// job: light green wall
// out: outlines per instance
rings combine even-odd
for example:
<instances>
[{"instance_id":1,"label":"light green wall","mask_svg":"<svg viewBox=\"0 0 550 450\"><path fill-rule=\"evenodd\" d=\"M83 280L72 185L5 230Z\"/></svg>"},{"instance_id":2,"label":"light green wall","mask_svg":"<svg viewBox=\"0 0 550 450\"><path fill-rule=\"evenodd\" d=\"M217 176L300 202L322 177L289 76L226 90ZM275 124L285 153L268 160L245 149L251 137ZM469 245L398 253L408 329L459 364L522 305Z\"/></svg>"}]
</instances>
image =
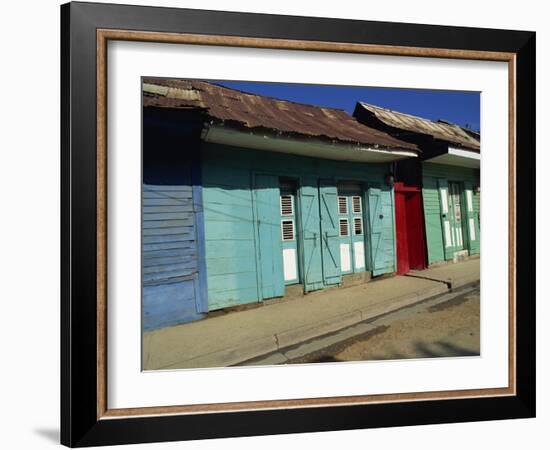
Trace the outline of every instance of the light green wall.
<instances>
[{"instance_id":1,"label":"light green wall","mask_svg":"<svg viewBox=\"0 0 550 450\"><path fill-rule=\"evenodd\" d=\"M260 301L262 296L259 286L258 266L256 259L258 242L257 229L255 223L252 182L255 173L269 173L283 176L346 179L374 183L383 186L384 175L389 169L389 164L368 164L316 159L278 153L252 150L204 143L202 149L203 202L205 227L208 300L210 310ZM278 214L279 208L278 204L272 206Z\"/></svg>"},{"instance_id":2,"label":"light green wall","mask_svg":"<svg viewBox=\"0 0 550 450\"><path fill-rule=\"evenodd\" d=\"M441 220L440 201L437 180L442 179L449 181L467 182L475 186L479 185L479 170L461 167L425 162L422 163L423 183L423 199L427 246L428 252L428 263L430 264L445 261L444 251L443 234ZM478 220L480 208L479 195L474 193L473 204L477 231L479 236L479 225ZM471 253L479 253L478 248Z\"/></svg>"}]
</instances>

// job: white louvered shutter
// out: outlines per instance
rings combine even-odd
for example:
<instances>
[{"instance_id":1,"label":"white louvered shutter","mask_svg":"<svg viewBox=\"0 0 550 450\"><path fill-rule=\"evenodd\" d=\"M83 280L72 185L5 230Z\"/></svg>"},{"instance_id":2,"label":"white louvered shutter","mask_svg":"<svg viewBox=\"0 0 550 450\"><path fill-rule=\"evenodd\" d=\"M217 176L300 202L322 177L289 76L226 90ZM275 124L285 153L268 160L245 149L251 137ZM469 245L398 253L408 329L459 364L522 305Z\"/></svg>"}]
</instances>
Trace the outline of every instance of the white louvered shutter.
<instances>
[{"instance_id":1,"label":"white louvered shutter","mask_svg":"<svg viewBox=\"0 0 550 450\"><path fill-rule=\"evenodd\" d=\"M342 215L344 214L348 214L348 206L347 197L343 196L338 196L338 213Z\"/></svg>"},{"instance_id":2,"label":"white louvered shutter","mask_svg":"<svg viewBox=\"0 0 550 450\"><path fill-rule=\"evenodd\" d=\"M339 226L340 236L349 236L349 228L348 219L346 218L343 218L339 219Z\"/></svg>"},{"instance_id":3,"label":"white louvered shutter","mask_svg":"<svg viewBox=\"0 0 550 450\"><path fill-rule=\"evenodd\" d=\"M293 241L295 237L294 226L294 220L283 220L282 223L281 227L282 233L282 240L285 241Z\"/></svg>"}]
</instances>

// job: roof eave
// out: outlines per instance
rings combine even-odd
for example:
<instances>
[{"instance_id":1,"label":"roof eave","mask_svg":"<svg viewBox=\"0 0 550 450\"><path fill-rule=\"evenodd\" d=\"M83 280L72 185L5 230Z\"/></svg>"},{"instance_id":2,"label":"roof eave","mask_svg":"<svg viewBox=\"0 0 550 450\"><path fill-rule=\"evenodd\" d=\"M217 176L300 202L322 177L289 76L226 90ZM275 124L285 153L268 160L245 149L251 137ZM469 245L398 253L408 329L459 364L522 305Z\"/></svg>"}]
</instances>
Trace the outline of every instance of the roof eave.
<instances>
[{"instance_id":1,"label":"roof eave","mask_svg":"<svg viewBox=\"0 0 550 450\"><path fill-rule=\"evenodd\" d=\"M302 136L304 137L290 136L281 133L259 132L259 130L241 130L225 126L220 126L214 123L204 129L201 138L206 142L253 149L333 160L379 163L392 162L407 158L418 157L418 152L407 148L389 148L373 145L356 144L335 140L331 141L313 137Z\"/></svg>"}]
</instances>

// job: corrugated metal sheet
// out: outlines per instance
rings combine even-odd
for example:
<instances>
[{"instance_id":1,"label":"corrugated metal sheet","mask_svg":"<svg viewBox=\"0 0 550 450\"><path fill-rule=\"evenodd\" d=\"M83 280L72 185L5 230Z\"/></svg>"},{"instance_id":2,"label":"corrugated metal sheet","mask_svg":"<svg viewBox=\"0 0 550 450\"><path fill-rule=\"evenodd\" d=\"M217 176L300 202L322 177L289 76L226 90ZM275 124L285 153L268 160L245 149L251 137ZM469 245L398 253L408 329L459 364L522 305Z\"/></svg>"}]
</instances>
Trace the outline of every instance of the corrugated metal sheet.
<instances>
[{"instance_id":1,"label":"corrugated metal sheet","mask_svg":"<svg viewBox=\"0 0 550 450\"><path fill-rule=\"evenodd\" d=\"M383 123L388 126L402 130L409 133L417 133L431 136L436 139L445 141L451 144L480 152L480 140L475 138L476 132L468 132L459 126L446 121L435 121L387 109L374 105L359 101L359 105Z\"/></svg>"},{"instance_id":2,"label":"corrugated metal sheet","mask_svg":"<svg viewBox=\"0 0 550 450\"><path fill-rule=\"evenodd\" d=\"M353 117L342 110L292 102L243 92L219 86L208 82L193 80L148 78L143 80L143 107L182 108L194 108L202 110L212 119L240 128L266 130L304 137L313 137L390 149L404 149L418 151L417 146L397 139L384 132L369 127L360 123Z\"/></svg>"}]
</instances>

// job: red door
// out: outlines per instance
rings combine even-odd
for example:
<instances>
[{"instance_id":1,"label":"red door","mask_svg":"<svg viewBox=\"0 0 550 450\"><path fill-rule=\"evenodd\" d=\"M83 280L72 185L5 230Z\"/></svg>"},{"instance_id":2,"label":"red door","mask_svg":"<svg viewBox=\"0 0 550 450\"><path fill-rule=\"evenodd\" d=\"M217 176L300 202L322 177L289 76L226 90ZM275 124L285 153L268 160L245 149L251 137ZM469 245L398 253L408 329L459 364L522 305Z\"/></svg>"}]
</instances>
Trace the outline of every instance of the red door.
<instances>
[{"instance_id":1,"label":"red door","mask_svg":"<svg viewBox=\"0 0 550 450\"><path fill-rule=\"evenodd\" d=\"M426 268L425 239L422 211L421 190L417 187L411 187L407 186L397 181L394 185L395 193L396 238L397 264L397 274L403 274L408 272L412 269L420 270Z\"/></svg>"}]
</instances>

